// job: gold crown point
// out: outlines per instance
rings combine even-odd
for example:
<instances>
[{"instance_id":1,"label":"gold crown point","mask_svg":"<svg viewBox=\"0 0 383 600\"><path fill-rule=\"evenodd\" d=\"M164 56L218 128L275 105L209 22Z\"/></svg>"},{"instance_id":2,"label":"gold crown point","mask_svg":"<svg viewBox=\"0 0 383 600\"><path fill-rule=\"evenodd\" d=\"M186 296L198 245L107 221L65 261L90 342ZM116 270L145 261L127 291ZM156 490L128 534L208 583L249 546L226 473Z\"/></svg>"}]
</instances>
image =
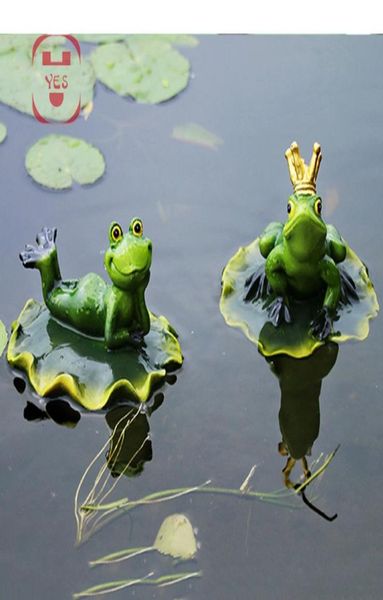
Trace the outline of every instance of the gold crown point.
<instances>
[{"instance_id":1,"label":"gold crown point","mask_svg":"<svg viewBox=\"0 0 383 600\"><path fill-rule=\"evenodd\" d=\"M295 193L304 194L316 194L316 181L322 156L320 144L315 142L313 146L313 150L310 162L307 166L300 154L298 143L294 141L286 151L285 154L288 164L290 177Z\"/></svg>"}]
</instances>

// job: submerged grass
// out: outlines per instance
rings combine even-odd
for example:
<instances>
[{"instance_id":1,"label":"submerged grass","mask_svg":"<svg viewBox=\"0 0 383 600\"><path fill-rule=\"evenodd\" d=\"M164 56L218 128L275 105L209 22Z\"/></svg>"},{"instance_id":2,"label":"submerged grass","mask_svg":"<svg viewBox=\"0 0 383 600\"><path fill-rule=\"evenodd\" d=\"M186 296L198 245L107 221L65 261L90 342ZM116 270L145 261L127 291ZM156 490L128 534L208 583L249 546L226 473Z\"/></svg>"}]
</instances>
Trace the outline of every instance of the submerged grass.
<instances>
[{"instance_id":1,"label":"submerged grass","mask_svg":"<svg viewBox=\"0 0 383 600\"><path fill-rule=\"evenodd\" d=\"M121 429L117 437L118 428L125 416L117 423L110 437L86 469L79 483L75 496L74 510L77 526L76 542L80 544L90 538L95 532L115 518L139 506L161 503L194 493L220 494L245 498L254 498L258 500L297 509L297 504L293 502L293 498L302 493L315 480L324 473L336 454L338 447L325 458L322 453L311 466L311 476L293 489L282 488L271 492L261 492L252 490L250 483L256 467L252 467L239 488L230 488L211 485L211 479L197 486L175 488L156 491L138 499L132 500L126 497L111 502L107 501L123 475L148 439L148 435L144 440L122 472L112 480L111 473L108 469L116 458L123 443L127 430L142 409L140 405L137 410ZM92 477L91 488L81 501L80 497L87 480L95 469L97 474ZM108 445L111 450L107 461L103 458ZM109 443L113 437L116 441L114 445ZM96 466L102 460L101 467Z\"/></svg>"},{"instance_id":2,"label":"submerged grass","mask_svg":"<svg viewBox=\"0 0 383 600\"><path fill-rule=\"evenodd\" d=\"M129 579L113 581L100 584L93 586L73 595L74 599L100 595L117 591L137 585L155 585L159 587L166 587L192 578L201 577L202 573L200 570L195 572L190 572L166 575L161 576L157 578L153 578L154 573L152 572L141 578Z\"/></svg>"}]
</instances>

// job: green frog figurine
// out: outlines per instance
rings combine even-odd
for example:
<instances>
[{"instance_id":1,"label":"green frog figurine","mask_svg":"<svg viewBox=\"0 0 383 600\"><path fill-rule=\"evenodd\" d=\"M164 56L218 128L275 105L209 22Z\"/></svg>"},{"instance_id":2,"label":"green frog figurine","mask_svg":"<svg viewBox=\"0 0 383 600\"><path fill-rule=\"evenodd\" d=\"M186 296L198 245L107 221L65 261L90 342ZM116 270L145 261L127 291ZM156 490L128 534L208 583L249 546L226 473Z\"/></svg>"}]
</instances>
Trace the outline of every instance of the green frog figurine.
<instances>
[{"instance_id":1,"label":"green frog figurine","mask_svg":"<svg viewBox=\"0 0 383 600\"><path fill-rule=\"evenodd\" d=\"M109 248L105 251L104 264L112 283L108 286L98 274L90 273L77 280L62 280L60 272L55 242L57 230L46 227L37 235L37 248L28 244L19 256L25 268L37 268L41 276L44 302L52 315L63 323L86 335L104 338L106 347L110 349L119 348L129 343L138 343L150 330L150 317L145 302L144 293L149 281L152 252L152 242L143 235L143 222L135 217L130 224L128 232L124 234L120 225L114 221L109 227Z\"/></svg>"},{"instance_id":2,"label":"green frog figurine","mask_svg":"<svg viewBox=\"0 0 383 600\"><path fill-rule=\"evenodd\" d=\"M316 181L322 156L320 145L315 142L310 163L306 165L300 154L298 144L294 141L285 154L288 162L289 172L295 193L289 197L287 204L287 220L285 224L275 222L268 225L260 237L259 244L260 251L265 260L265 275L275 297L268 307L271 322L277 327L283 320L290 323L289 299L292 295L297 300L311 298L319 293L324 292L322 307L312 323L312 334L322 341L331 334L333 320L341 297L341 272L337 266L346 258L346 244L335 227L324 223L322 216L322 201L316 192ZM351 279L344 275L347 293L356 296L355 286ZM251 298L259 282L259 277L249 283L247 298Z\"/></svg>"},{"instance_id":3,"label":"green frog figurine","mask_svg":"<svg viewBox=\"0 0 383 600\"><path fill-rule=\"evenodd\" d=\"M182 367L183 357L177 334L167 319L148 310L145 300L145 291L149 281L152 256L152 242L143 235L143 222L136 218L131 221L128 231L124 234L120 225L114 221L109 227L109 245L104 256L104 266L112 282L108 284L97 274L90 273L79 279L66 280L61 278L56 246L56 229L44 227L37 236L37 246L27 245L20 255L24 267L37 269L41 274L43 303L29 299L13 324L7 351L7 359L12 368L24 371L33 389L39 396L46 397L68 395L88 410L99 410L114 402L136 401L146 402L160 385L165 382L169 372Z\"/></svg>"},{"instance_id":4,"label":"green frog figurine","mask_svg":"<svg viewBox=\"0 0 383 600\"><path fill-rule=\"evenodd\" d=\"M334 226L325 223L322 217L322 200L316 191L316 182L322 157L320 144L314 143L311 160L307 166L302 158L297 143L293 142L285 154L294 191L287 201L287 219L285 223L271 222L259 237L247 246L241 247L229 261L222 274L221 311L228 324L242 329L247 336L258 345L261 352L267 356L283 353L299 358L309 355L327 340L339 342L367 337L369 329L368 321L377 314L379 308L375 292L366 267L342 237Z\"/></svg>"}]
</instances>

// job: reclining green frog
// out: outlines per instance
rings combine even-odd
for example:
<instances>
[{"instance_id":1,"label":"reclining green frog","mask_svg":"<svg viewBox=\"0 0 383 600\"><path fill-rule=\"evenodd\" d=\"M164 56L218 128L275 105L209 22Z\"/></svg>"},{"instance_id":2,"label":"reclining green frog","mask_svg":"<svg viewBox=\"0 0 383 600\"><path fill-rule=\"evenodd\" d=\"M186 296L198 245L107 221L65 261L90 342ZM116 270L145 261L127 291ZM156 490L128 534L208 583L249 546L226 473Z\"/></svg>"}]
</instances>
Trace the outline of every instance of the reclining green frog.
<instances>
[{"instance_id":1,"label":"reclining green frog","mask_svg":"<svg viewBox=\"0 0 383 600\"><path fill-rule=\"evenodd\" d=\"M137 344L150 331L150 317L145 302L144 293L149 281L152 252L152 242L143 235L143 225L140 219L134 218L130 224L129 231L124 235L120 225L114 221L109 228L109 248L105 251L104 264L112 283L108 285L98 274L90 273L77 280L65 280L61 278L55 242L57 230L44 227L37 237L37 248L28 244L19 256L25 268L37 268L41 273L43 298L48 309L54 317L85 335L104 338L106 347L110 349L118 348L130 343Z\"/></svg>"},{"instance_id":2,"label":"reclining green frog","mask_svg":"<svg viewBox=\"0 0 383 600\"><path fill-rule=\"evenodd\" d=\"M321 198L316 194L316 181L321 159L320 144L314 144L310 165L306 165L300 155L298 146L295 141L286 152L290 175L295 193L289 197L287 205L288 218L285 224L274 222L268 225L259 240L259 248L262 255L266 260L264 270L256 273L246 282L246 301L269 297L267 308L270 320L276 326L283 322L289 323L291 319L289 304L291 299L304 300L323 294L323 303L319 312L311 324L311 334L320 340L326 339L332 333L332 323L341 298L347 303L347 296L356 299L355 283L337 266L346 258L347 246L334 226L325 224L321 216L322 206Z\"/></svg>"}]
</instances>

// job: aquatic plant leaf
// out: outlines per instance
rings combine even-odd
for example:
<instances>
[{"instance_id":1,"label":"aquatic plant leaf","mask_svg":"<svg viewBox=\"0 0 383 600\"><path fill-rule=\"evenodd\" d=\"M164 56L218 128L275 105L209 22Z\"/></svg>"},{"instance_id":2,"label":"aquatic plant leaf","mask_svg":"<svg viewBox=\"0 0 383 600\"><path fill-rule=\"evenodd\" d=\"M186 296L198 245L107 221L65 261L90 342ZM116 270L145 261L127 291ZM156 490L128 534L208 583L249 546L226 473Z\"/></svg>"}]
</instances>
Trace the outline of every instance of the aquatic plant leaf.
<instances>
[{"instance_id":1,"label":"aquatic plant leaf","mask_svg":"<svg viewBox=\"0 0 383 600\"><path fill-rule=\"evenodd\" d=\"M175 334L165 317L151 314L151 330L145 338L145 348L141 349L128 346L115 352L107 351L102 340L88 338L66 327L51 317L47 308L34 300L29 300L13 325L7 352L7 360L12 366L25 371L34 390L41 396L60 396L65 392L88 410L98 410L104 407L111 398L122 398L145 402L156 387L165 380L167 369L181 366L183 359L180 347Z\"/></svg>"},{"instance_id":2,"label":"aquatic plant leaf","mask_svg":"<svg viewBox=\"0 0 383 600\"><path fill-rule=\"evenodd\" d=\"M160 553L169 555L175 558L190 559L194 557L197 551L197 545L196 540L192 526L188 518L182 514L174 514L167 517L163 522L159 530L153 545Z\"/></svg>"},{"instance_id":3,"label":"aquatic plant leaf","mask_svg":"<svg viewBox=\"0 0 383 600\"><path fill-rule=\"evenodd\" d=\"M7 136L7 128L4 124L0 122L0 144L4 141Z\"/></svg>"},{"instance_id":4,"label":"aquatic plant leaf","mask_svg":"<svg viewBox=\"0 0 383 600\"><path fill-rule=\"evenodd\" d=\"M121 96L130 96L140 103L159 103L175 96L188 85L190 62L169 44L158 40L132 39L125 43L114 43L101 45L92 52L91 59L97 78L108 87Z\"/></svg>"},{"instance_id":5,"label":"aquatic plant leaf","mask_svg":"<svg viewBox=\"0 0 383 600\"><path fill-rule=\"evenodd\" d=\"M101 595L137 585L155 585L159 587L165 587L194 578L202 576L202 571L191 572L163 575L157 578L152 578L153 572L141 578L121 580L108 582L94 586L72 596L76 599L84 597Z\"/></svg>"},{"instance_id":6,"label":"aquatic plant leaf","mask_svg":"<svg viewBox=\"0 0 383 600\"><path fill-rule=\"evenodd\" d=\"M123 41L128 38L127 34L100 34L94 33L96 34L75 34L76 39L81 42L95 44L103 44L116 42Z\"/></svg>"},{"instance_id":7,"label":"aquatic plant leaf","mask_svg":"<svg viewBox=\"0 0 383 600\"><path fill-rule=\"evenodd\" d=\"M172 138L180 141L205 147L214 150L216 150L219 145L223 144L223 140L219 137L198 124L194 123L188 123L186 124L175 126L172 132Z\"/></svg>"},{"instance_id":8,"label":"aquatic plant leaf","mask_svg":"<svg viewBox=\"0 0 383 600\"><path fill-rule=\"evenodd\" d=\"M0 54L6 53L20 49L26 50L31 56L33 44L41 34L0 34ZM62 36L57 35L53 36L50 36L43 41L42 47L47 48L64 44L66 39Z\"/></svg>"},{"instance_id":9,"label":"aquatic plant leaf","mask_svg":"<svg viewBox=\"0 0 383 600\"><path fill-rule=\"evenodd\" d=\"M322 300L319 296L311 302L290 302L291 323L283 323L276 327L270 322L264 299L260 298L253 301L245 301L246 283L258 271L263 268L265 262L259 251L259 237L247 246L240 248L227 264L222 275L222 288L220 302L220 310L227 324L241 329L248 338L257 345L263 356L270 356L282 353L298 358L302 358L313 353L315 349L323 345L327 341L320 341L310 334L311 322L321 306ZM334 324L335 333L327 340L339 343L352 339L363 340L369 335L369 319L375 317L379 309L376 293L365 266L352 249L347 246L347 255L339 268L355 283L357 300L350 299L349 304L338 307L338 317Z\"/></svg>"},{"instance_id":10,"label":"aquatic plant leaf","mask_svg":"<svg viewBox=\"0 0 383 600\"><path fill-rule=\"evenodd\" d=\"M0 356L1 356L7 343L7 340L8 338L6 329L2 321L0 321Z\"/></svg>"},{"instance_id":11,"label":"aquatic plant leaf","mask_svg":"<svg viewBox=\"0 0 383 600\"><path fill-rule=\"evenodd\" d=\"M188 518L182 514L174 514L169 516L163 521L155 539L153 546L129 548L109 554L88 563L92 566L103 564L109 564L124 561L151 551L156 550L163 554L169 555L175 558L190 559L194 557L197 551L197 544L192 526Z\"/></svg>"},{"instance_id":12,"label":"aquatic plant leaf","mask_svg":"<svg viewBox=\"0 0 383 600\"><path fill-rule=\"evenodd\" d=\"M167 42L175 46L191 47L195 47L199 44L199 40L195 36L188 34L135 34L133 35L128 35L126 39L138 39L158 41Z\"/></svg>"},{"instance_id":13,"label":"aquatic plant leaf","mask_svg":"<svg viewBox=\"0 0 383 600\"><path fill-rule=\"evenodd\" d=\"M19 36L12 36L7 40L2 40L0 36L0 77L0 102L4 103L21 112L33 115L32 102L32 93L35 99L35 103L41 116L47 120L66 121L73 115L81 98L81 108L93 99L93 89L95 82L95 75L91 63L87 58L83 58L81 62L73 61L70 68L63 66L55 68L55 73L61 76L65 75L69 84L65 90L62 105L58 107L50 104L48 84L45 78L47 69L37 60L32 67L31 58L32 45L36 36ZM53 38L50 44L53 58L61 56L62 48L52 45L57 38Z\"/></svg>"},{"instance_id":14,"label":"aquatic plant leaf","mask_svg":"<svg viewBox=\"0 0 383 600\"><path fill-rule=\"evenodd\" d=\"M93 183L103 175L105 168L105 163L102 153L95 147L84 140L67 136L52 134L40 139L28 150L25 161L26 168L31 177L38 183L52 189L63 189L71 187L73 181L83 185Z\"/></svg>"}]
</instances>

